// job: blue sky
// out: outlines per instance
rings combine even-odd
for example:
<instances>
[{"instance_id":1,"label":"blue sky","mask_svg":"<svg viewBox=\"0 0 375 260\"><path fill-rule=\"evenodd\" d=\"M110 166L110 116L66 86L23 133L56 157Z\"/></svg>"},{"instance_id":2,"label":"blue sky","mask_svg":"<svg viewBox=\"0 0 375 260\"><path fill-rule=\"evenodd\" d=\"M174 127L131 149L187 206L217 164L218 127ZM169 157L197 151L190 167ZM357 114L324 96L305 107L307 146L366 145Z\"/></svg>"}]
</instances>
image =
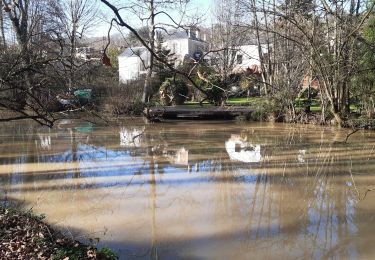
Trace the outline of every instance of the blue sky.
<instances>
[{"instance_id":1,"label":"blue sky","mask_svg":"<svg viewBox=\"0 0 375 260\"><path fill-rule=\"evenodd\" d=\"M201 10L203 11L204 10L209 10L211 6L212 1L215 1L213 0L192 0L191 6L193 6L197 7Z\"/></svg>"},{"instance_id":2,"label":"blue sky","mask_svg":"<svg viewBox=\"0 0 375 260\"><path fill-rule=\"evenodd\" d=\"M203 14L205 19L204 24L209 24L211 20L211 4L213 0L191 0L188 6L188 15L197 15L202 16ZM111 12L109 8L100 3L100 8L103 13L108 17L97 26L88 34L91 36L106 36L109 26L108 21L113 17ZM124 16L125 20L130 22L131 25L135 27L139 26L140 23L138 18L132 19L132 17L128 17ZM171 14L173 17L178 19L178 15L177 12Z\"/></svg>"}]
</instances>

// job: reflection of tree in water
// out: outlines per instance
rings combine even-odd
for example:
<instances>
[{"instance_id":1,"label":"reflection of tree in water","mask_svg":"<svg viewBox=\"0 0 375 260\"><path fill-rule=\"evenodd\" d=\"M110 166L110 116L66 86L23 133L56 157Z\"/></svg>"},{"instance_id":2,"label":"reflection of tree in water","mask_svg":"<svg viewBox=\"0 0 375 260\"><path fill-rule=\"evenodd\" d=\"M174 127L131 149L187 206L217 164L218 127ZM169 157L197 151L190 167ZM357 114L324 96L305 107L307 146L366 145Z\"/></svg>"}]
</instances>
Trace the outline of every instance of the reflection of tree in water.
<instances>
[{"instance_id":1,"label":"reflection of tree in water","mask_svg":"<svg viewBox=\"0 0 375 260\"><path fill-rule=\"evenodd\" d=\"M334 135L328 130L317 130L307 135L304 128L257 129L249 127L244 131L240 129L225 129L219 132L211 127L196 130L178 126L148 125L137 138L137 145L123 146L120 133L125 133L126 127L110 133L97 131L91 135L65 130L52 137L52 147L50 151L37 148L34 143L36 132L14 139L15 146L21 142L25 144L25 154L2 159L2 163L40 163L79 162L74 170L41 175L32 174L12 175L7 183L34 182L48 178L54 180L91 177L133 176L125 181L112 183L105 180L88 183L82 182L71 189L94 189L117 185L121 187L125 198L131 195L143 197L147 193L150 238L146 254L153 257L162 256L167 250L178 250L164 244L161 238L165 231L160 227L164 221L157 215L179 203L184 206L176 215L184 232L192 236L200 234L197 230L186 222L191 208L200 208L211 221L210 225L225 223L231 232L225 239L237 241L238 253L261 251L270 257L277 250L282 257L294 257L318 258L331 256L345 258L352 256L357 249L365 251L364 244L353 241L353 237L373 231L372 226L368 228L360 222L371 223L370 213L375 206L361 203L358 198L363 196L365 188L375 180L363 178L375 167L371 161L364 162L363 155L371 150L371 144L338 145L332 142ZM236 152L259 152L259 159L248 162L231 160L224 143L234 136L246 145ZM206 187L211 188L207 192L211 201L193 195L199 193ZM352 176L348 172L350 155L353 161ZM129 194L125 188L132 185L138 186ZM114 168L114 163L120 163L118 168ZM129 132L134 133L134 128L130 127ZM113 194L104 194L109 199ZM14 148L15 155L20 148ZM86 199L83 192L82 202Z\"/></svg>"},{"instance_id":2,"label":"reflection of tree in water","mask_svg":"<svg viewBox=\"0 0 375 260\"><path fill-rule=\"evenodd\" d=\"M249 219L248 228L248 237L244 241L244 248L249 249L249 242L253 239L265 239L279 237L282 244L287 248L284 252L296 253L295 257L300 256L296 252L310 258L316 258L334 256L345 257L352 256L355 252L354 244L357 230L355 220L356 197L348 188L346 183L352 179L347 173L347 165L342 165L347 159L336 154L327 147L309 147L304 163L297 164L300 153L298 139L286 135L285 140L293 140L293 142L282 142L272 148L265 146L267 160L267 164L263 163L260 167L254 170L253 186L249 187L246 183L241 183L240 187L233 186L229 178L218 186L218 208L226 204L228 208L225 212L229 213L226 219L233 219L232 226L239 215ZM236 176L241 171L223 172L222 175L231 175ZM244 209L243 202L248 201L248 208ZM322 146L326 146L325 139L321 139ZM270 248L270 256L277 251ZM284 167L285 171L274 170L279 168ZM347 148L346 154L350 154L351 149ZM287 156L282 155L283 150ZM272 247L272 243L268 246Z\"/></svg>"}]
</instances>

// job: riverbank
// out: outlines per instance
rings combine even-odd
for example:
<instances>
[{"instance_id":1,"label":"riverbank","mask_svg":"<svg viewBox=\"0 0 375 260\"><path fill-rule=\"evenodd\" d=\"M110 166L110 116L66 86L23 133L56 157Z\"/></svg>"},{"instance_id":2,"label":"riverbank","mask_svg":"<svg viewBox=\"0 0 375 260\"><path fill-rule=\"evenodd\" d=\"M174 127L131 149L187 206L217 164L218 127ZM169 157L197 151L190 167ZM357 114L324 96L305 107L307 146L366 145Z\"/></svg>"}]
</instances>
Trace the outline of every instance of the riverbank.
<instances>
[{"instance_id":1,"label":"riverbank","mask_svg":"<svg viewBox=\"0 0 375 260\"><path fill-rule=\"evenodd\" d=\"M207 105L201 106L194 104L187 104L189 105L170 106L166 107L158 106L149 108L147 113L151 121L159 122L163 120L174 120L178 119L189 120L228 120L239 119L242 121L263 122L301 124L319 125L328 126L339 126L344 128L365 129L375 129L375 120L358 114L353 112L344 117L339 125L329 112L324 117L320 111L316 111L306 112L300 109L292 111L278 111L264 105L254 106L236 106L232 105L220 106L213 106Z\"/></svg>"},{"instance_id":2,"label":"riverbank","mask_svg":"<svg viewBox=\"0 0 375 260\"><path fill-rule=\"evenodd\" d=\"M107 260L118 259L112 251L107 248L99 250L93 246L84 244L65 237L60 233L44 222L44 216L35 215L31 212L24 212L17 209L0 206L0 259L88 259L109 259Z\"/></svg>"}]
</instances>

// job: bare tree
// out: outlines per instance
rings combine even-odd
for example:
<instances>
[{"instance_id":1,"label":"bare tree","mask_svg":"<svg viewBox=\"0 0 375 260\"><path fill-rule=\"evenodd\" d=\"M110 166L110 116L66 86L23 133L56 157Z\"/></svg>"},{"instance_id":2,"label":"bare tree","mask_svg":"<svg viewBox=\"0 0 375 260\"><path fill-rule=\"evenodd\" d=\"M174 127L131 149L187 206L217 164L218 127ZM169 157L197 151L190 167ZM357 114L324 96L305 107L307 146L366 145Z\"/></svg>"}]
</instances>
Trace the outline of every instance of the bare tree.
<instances>
[{"instance_id":1,"label":"bare tree","mask_svg":"<svg viewBox=\"0 0 375 260\"><path fill-rule=\"evenodd\" d=\"M88 31L98 22L97 18L97 7L95 1L85 0L64 0L56 2L54 9L55 16L62 27L60 31L60 36L65 43L63 48L67 49L68 55L65 55L65 49L63 54L66 58L63 62L69 74L69 81L68 85L70 90L75 86L76 80L76 72L80 65L77 61L77 51L79 39L83 38Z\"/></svg>"},{"instance_id":2,"label":"bare tree","mask_svg":"<svg viewBox=\"0 0 375 260\"><path fill-rule=\"evenodd\" d=\"M258 41L259 53L262 63L263 79L265 87L270 88L265 91L272 96L279 96L278 100L288 100L292 102L301 87L303 78L307 76L310 80L314 77L319 81L323 110L326 105L339 125L343 124L343 119L349 110L349 100L351 88L350 82L357 70L359 65L357 57L362 30L370 14L374 8L374 1L366 7L364 1L339 0L341 1L328 2L324 0L289 1L241 0L243 8L251 13L245 26L253 29L257 38L261 35L266 38L268 44L274 51L265 56L261 51L260 41Z\"/></svg>"},{"instance_id":3,"label":"bare tree","mask_svg":"<svg viewBox=\"0 0 375 260\"><path fill-rule=\"evenodd\" d=\"M51 89L58 84L55 82L53 66L61 57L57 51L58 46L55 35L58 26L53 22L54 18L51 17L50 8L53 1L41 0L26 0L12 1L2 0L7 16L5 17L12 26L6 34L14 34L18 40L14 46L8 46L5 52L1 54L0 63L0 108L11 112L8 116L2 117L0 121L5 121L29 118L35 120L44 125L52 126L56 118L50 111L50 102L53 95Z\"/></svg>"},{"instance_id":4,"label":"bare tree","mask_svg":"<svg viewBox=\"0 0 375 260\"><path fill-rule=\"evenodd\" d=\"M215 8L214 13L215 19L213 22L210 40L211 50L217 50L214 55L214 60L213 65L218 73L220 74L223 81L226 81L228 77L233 71L236 64L236 55L239 47L247 42L248 38L247 32L247 28L238 26L241 23L242 15L240 7L240 2L236 0L220 0L215 2Z\"/></svg>"},{"instance_id":5,"label":"bare tree","mask_svg":"<svg viewBox=\"0 0 375 260\"><path fill-rule=\"evenodd\" d=\"M187 77L191 84L204 93L206 92L196 84L189 74L178 70L172 65L167 62L164 58L157 55L156 33L157 29L168 33L168 29L175 29L186 28L182 23L182 22L186 16L186 6L191 1L187 0L180 1L156 0L128 1L128 4L124 7L118 7L106 0L101 0L101 2L112 10L115 16L112 21L121 27L125 28L130 31L148 51L150 55L150 59L147 65L147 73L145 81L142 100L146 104L148 103L152 95L152 82L155 62L156 60L163 63L174 73ZM131 25L131 21L126 21L124 18L126 14L121 14L122 10L126 11L134 16L136 14L140 21L147 24L149 34L147 39L143 38L137 30ZM180 19L176 20L170 15L171 10L179 11L180 15Z\"/></svg>"},{"instance_id":6,"label":"bare tree","mask_svg":"<svg viewBox=\"0 0 375 260\"><path fill-rule=\"evenodd\" d=\"M12 1L2 0L3 4L11 22L19 45L21 50L21 56L26 67L30 62L30 56L29 45L31 38L32 30L35 20L31 18L34 17L31 12L32 7L30 1L26 0L16 1L18 2ZM31 88L30 76L27 72L25 81L27 89ZM34 10L39 10L36 6ZM35 4L38 5L38 3Z\"/></svg>"}]
</instances>

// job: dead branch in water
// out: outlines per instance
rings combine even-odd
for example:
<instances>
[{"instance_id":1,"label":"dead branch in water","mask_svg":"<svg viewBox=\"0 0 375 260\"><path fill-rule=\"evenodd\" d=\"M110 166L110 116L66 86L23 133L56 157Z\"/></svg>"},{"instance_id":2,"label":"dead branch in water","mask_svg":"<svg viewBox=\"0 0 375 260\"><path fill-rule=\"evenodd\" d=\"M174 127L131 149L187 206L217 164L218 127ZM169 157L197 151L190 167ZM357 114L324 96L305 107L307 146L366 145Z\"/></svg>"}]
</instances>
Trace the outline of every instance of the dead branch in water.
<instances>
[{"instance_id":1,"label":"dead branch in water","mask_svg":"<svg viewBox=\"0 0 375 260\"><path fill-rule=\"evenodd\" d=\"M345 139L344 143L347 143L349 138L354 134L361 130L368 129L373 129L375 126L374 124L366 124L356 127L352 127L352 131L349 133L347 135Z\"/></svg>"},{"instance_id":2,"label":"dead branch in water","mask_svg":"<svg viewBox=\"0 0 375 260\"><path fill-rule=\"evenodd\" d=\"M362 130L362 128L358 128L356 129L355 129L351 132L348 134L347 135L345 139L344 143L348 143L347 142L350 137L351 136L357 132L361 130Z\"/></svg>"}]
</instances>

